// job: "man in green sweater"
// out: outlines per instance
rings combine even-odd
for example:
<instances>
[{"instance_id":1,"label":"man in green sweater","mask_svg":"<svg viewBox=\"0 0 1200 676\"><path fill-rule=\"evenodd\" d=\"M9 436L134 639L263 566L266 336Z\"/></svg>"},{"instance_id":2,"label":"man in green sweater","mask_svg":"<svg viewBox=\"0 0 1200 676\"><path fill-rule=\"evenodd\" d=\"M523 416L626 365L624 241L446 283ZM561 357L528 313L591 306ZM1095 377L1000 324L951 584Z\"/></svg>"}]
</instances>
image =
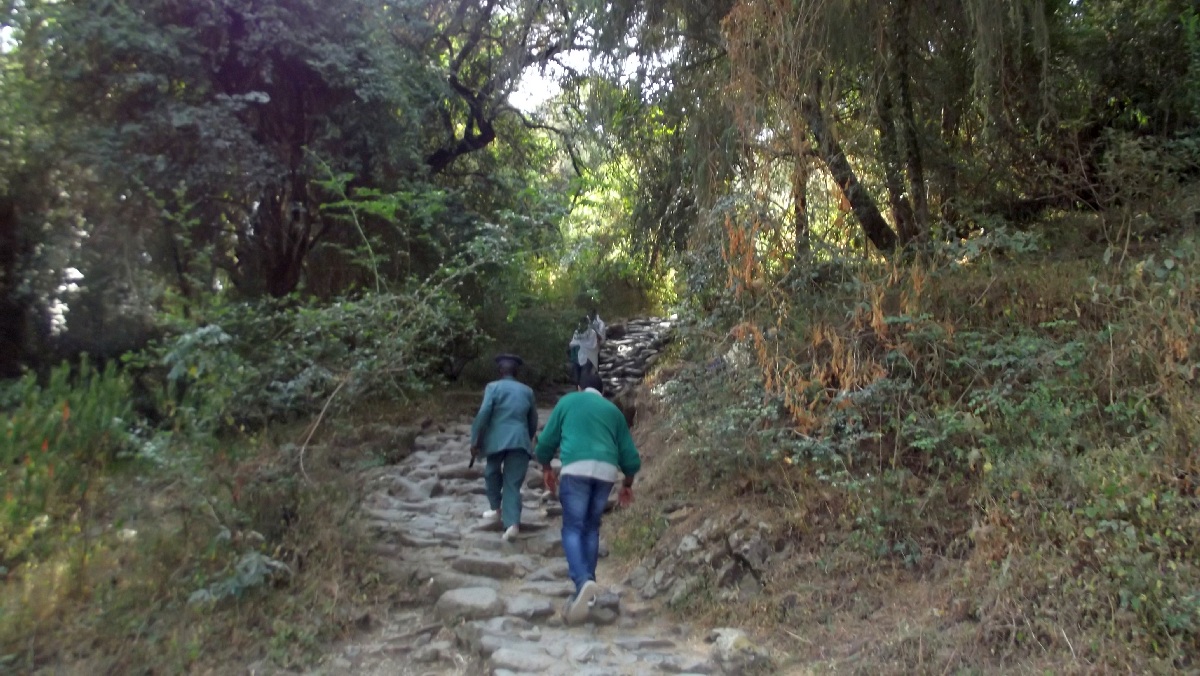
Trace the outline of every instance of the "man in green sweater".
<instances>
[{"instance_id":1,"label":"man in green sweater","mask_svg":"<svg viewBox=\"0 0 1200 676\"><path fill-rule=\"evenodd\" d=\"M601 519L610 493L620 474L625 475L618 502L625 507L633 500L632 483L642 463L624 416L614 404L603 397L603 382L596 373L585 373L581 378L578 392L567 394L558 402L538 439L535 455L542 467L546 485L552 492L557 488L563 511L561 536L570 576L576 588L563 613L568 624L577 624L584 619L600 590L594 579L598 559ZM561 477L556 477L550 465L556 451L560 451L562 466Z\"/></svg>"},{"instance_id":2,"label":"man in green sweater","mask_svg":"<svg viewBox=\"0 0 1200 676\"><path fill-rule=\"evenodd\" d=\"M470 444L473 458L482 453L486 458L484 473L486 493L490 508L483 513L484 518L494 519L499 516L504 528L503 540L509 541L518 534L522 506L520 493L530 461L531 441L537 430L538 418L534 394L531 388L514 379L522 360L517 355L501 354L495 358L501 378L488 384L485 390L483 401L472 426Z\"/></svg>"}]
</instances>

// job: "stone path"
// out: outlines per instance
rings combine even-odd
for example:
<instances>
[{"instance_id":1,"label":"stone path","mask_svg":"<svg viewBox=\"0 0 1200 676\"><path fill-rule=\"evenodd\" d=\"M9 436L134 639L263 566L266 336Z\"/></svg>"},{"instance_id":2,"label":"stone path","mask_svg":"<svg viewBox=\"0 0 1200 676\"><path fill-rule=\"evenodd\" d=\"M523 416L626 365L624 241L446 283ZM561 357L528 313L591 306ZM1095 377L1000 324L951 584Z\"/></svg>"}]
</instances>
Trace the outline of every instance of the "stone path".
<instances>
[{"instance_id":1,"label":"stone path","mask_svg":"<svg viewBox=\"0 0 1200 676\"><path fill-rule=\"evenodd\" d=\"M560 612L572 589L560 543L560 505L544 488L539 467L531 462L523 494L524 508L520 535L512 542L502 541L500 523L481 517L487 508L481 462L468 468L470 419L463 419L439 426L416 438L413 452L397 464L364 472L363 517L391 574L424 594L427 604L383 619L368 634L342 645L313 674L423 675L428 674L547 674L551 675L732 674L741 670L748 643L738 630L727 629L705 637L689 626L667 623L625 583L613 579L603 558L597 578L607 590L582 626L564 627ZM615 394L639 381L670 337L671 321L653 318L619 324L602 354L602 374ZM551 409L539 409L539 421L546 422Z\"/></svg>"},{"instance_id":2,"label":"stone path","mask_svg":"<svg viewBox=\"0 0 1200 676\"><path fill-rule=\"evenodd\" d=\"M487 507L480 463L468 469L469 420L462 420L417 440L417 450L400 464L370 471L363 514L372 532L380 539L380 553L391 558L392 573L427 592L428 607L397 615L369 636L344 645L316 673L394 674L543 674L580 675L720 673L713 647L686 625L673 625L654 619L651 606L636 601L632 592L599 572L600 582L610 590L594 609L586 625L565 628L559 612L572 590L560 544L560 507L542 486L540 472L532 463L523 497L525 506L520 536L513 542L503 542L499 524L480 516ZM544 422L551 411L540 410Z\"/></svg>"}]
</instances>

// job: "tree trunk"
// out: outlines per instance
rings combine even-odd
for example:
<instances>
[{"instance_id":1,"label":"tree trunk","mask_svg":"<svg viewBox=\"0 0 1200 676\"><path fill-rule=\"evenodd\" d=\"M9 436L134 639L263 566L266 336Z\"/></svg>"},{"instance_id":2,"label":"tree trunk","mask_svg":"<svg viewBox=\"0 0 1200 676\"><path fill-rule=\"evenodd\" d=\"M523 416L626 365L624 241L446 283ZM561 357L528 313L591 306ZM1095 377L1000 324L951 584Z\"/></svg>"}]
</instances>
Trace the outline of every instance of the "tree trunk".
<instances>
[{"instance_id":1,"label":"tree trunk","mask_svg":"<svg viewBox=\"0 0 1200 676\"><path fill-rule=\"evenodd\" d=\"M880 79L879 93L877 103L877 113L880 137L880 152L889 202L901 244L906 244L919 236L913 210L905 193L904 177L901 165L899 144L893 119L894 108L890 86L890 79L884 74Z\"/></svg>"},{"instance_id":2,"label":"tree trunk","mask_svg":"<svg viewBox=\"0 0 1200 676\"><path fill-rule=\"evenodd\" d=\"M909 185L909 192L915 219L916 236L923 239L927 236L929 225L929 209L922 157L915 119L914 105L911 93L910 56L911 48L909 30L913 9L913 0L898 0L894 42L895 56L894 63L900 118L900 139L904 149L905 164Z\"/></svg>"},{"instance_id":3,"label":"tree trunk","mask_svg":"<svg viewBox=\"0 0 1200 676\"><path fill-rule=\"evenodd\" d=\"M885 251L894 249L897 243L897 236L883 217L873 199L859 181L825 118L817 97L802 99L801 112L816 141L817 153L829 170L831 175L845 196L869 240L879 249Z\"/></svg>"},{"instance_id":4,"label":"tree trunk","mask_svg":"<svg viewBox=\"0 0 1200 676\"><path fill-rule=\"evenodd\" d=\"M794 159L792 165L792 217L794 229L796 233L796 257L801 258L809 254L809 158L811 154L808 141L804 137L803 126L797 121L792 126L792 139Z\"/></svg>"},{"instance_id":5,"label":"tree trunk","mask_svg":"<svg viewBox=\"0 0 1200 676\"><path fill-rule=\"evenodd\" d=\"M808 202L807 197L807 186L809 175L807 157L798 153L794 161L792 177L792 198L795 244L795 252L798 257L806 256L809 250L809 223L807 211Z\"/></svg>"},{"instance_id":6,"label":"tree trunk","mask_svg":"<svg viewBox=\"0 0 1200 676\"><path fill-rule=\"evenodd\" d=\"M26 329L26 316L25 309L17 297L17 291L20 284L18 267L19 263L18 247L19 243L17 210L13 199L6 195L0 195L0 379L18 376L25 351Z\"/></svg>"}]
</instances>

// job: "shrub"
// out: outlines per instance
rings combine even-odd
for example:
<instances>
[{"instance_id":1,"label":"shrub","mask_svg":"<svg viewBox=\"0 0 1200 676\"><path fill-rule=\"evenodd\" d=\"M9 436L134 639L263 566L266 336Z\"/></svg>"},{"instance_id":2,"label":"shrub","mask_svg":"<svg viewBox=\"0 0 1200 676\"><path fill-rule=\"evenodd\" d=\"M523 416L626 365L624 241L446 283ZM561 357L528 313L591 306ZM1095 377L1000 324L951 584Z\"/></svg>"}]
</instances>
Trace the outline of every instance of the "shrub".
<instances>
[{"instance_id":1,"label":"shrub","mask_svg":"<svg viewBox=\"0 0 1200 676\"><path fill-rule=\"evenodd\" d=\"M126 358L142 374L161 370L163 405L175 428L203 435L240 426L257 427L271 420L288 419L320 411L336 391L331 406L340 411L368 399L403 399L439 380L448 345L457 342L473 343L479 337L472 318L454 296L441 289L424 287L405 293L367 295L326 304L300 304L277 301L237 303L216 307L198 327L186 327L178 336L142 354Z\"/></svg>"},{"instance_id":2,"label":"shrub","mask_svg":"<svg viewBox=\"0 0 1200 676\"><path fill-rule=\"evenodd\" d=\"M3 491L3 511L0 515L0 542L6 567L25 554L40 532L47 531L85 505L102 471L130 444L127 427L132 419L129 382L111 362L99 371L84 357L76 367L66 363L52 370L43 385L32 375L0 385L0 409L7 417L0 441L0 487Z\"/></svg>"}]
</instances>

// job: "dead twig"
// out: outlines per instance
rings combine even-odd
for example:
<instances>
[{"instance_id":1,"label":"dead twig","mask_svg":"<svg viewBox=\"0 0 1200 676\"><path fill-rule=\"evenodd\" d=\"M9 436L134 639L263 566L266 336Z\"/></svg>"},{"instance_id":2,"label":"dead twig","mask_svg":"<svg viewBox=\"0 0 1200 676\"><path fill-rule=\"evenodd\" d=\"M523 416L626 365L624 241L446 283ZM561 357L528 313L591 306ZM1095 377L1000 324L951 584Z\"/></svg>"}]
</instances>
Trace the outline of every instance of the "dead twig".
<instances>
[{"instance_id":1,"label":"dead twig","mask_svg":"<svg viewBox=\"0 0 1200 676\"><path fill-rule=\"evenodd\" d=\"M423 626L411 631L393 638L392 641L405 641L416 638L425 634L437 631L443 627L443 624L439 622Z\"/></svg>"},{"instance_id":2,"label":"dead twig","mask_svg":"<svg viewBox=\"0 0 1200 676\"><path fill-rule=\"evenodd\" d=\"M299 456L299 465L302 476L307 485L311 485L311 481L306 472L304 465L304 457L305 451L313 435L320 424L328 408L335 397L349 380L349 376L341 380L338 385L325 402L317 418L310 427L307 436L300 449Z\"/></svg>"}]
</instances>

